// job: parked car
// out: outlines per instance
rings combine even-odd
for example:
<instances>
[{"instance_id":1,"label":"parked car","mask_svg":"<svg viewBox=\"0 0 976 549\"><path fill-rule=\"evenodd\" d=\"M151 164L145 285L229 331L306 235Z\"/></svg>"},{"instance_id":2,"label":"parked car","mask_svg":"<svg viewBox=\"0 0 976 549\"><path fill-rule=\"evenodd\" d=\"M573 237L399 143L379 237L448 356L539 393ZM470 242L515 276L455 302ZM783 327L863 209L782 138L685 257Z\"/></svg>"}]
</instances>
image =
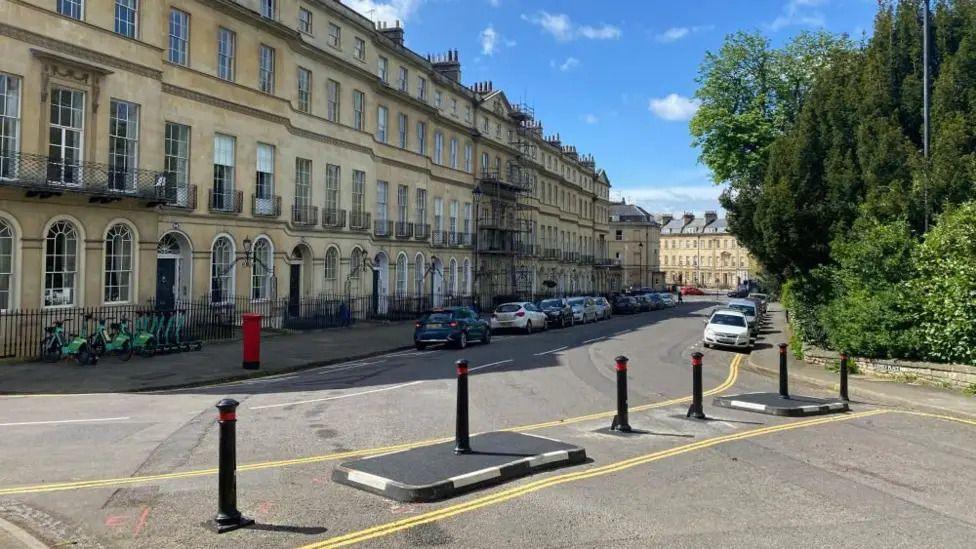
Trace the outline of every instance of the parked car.
<instances>
[{"instance_id":1,"label":"parked car","mask_svg":"<svg viewBox=\"0 0 976 549\"><path fill-rule=\"evenodd\" d=\"M614 314L633 314L639 312L641 306L633 296L620 295L620 296L615 297L612 303L612 310Z\"/></svg>"},{"instance_id":2,"label":"parked car","mask_svg":"<svg viewBox=\"0 0 976 549\"><path fill-rule=\"evenodd\" d=\"M572 326L574 323L572 307L569 304L567 299L563 298L551 298L540 301L537 306L540 310L546 314L546 321L548 326L557 326L561 327Z\"/></svg>"},{"instance_id":3,"label":"parked car","mask_svg":"<svg viewBox=\"0 0 976 549\"><path fill-rule=\"evenodd\" d=\"M677 303L673 295L669 293L659 293L658 295L664 304L668 307L676 307Z\"/></svg>"},{"instance_id":4,"label":"parked car","mask_svg":"<svg viewBox=\"0 0 976 549\"><path fill-rule=\"evenodd\" d=\"M652 310L657 310L664 309L666 306L663 301L657 293L647 293L643 295L650 302Z\"/></svg>"},{"instance_id":5,"label":"parked car","mask_svg":"<svg viewBox=\"0 0 976 549\"><path fill-rule=\"evenodd\" d=\"M717 346L744 349L749 349L753 346L748 320L745 314L740 311L731 309L721 309L712 313L711 317L707 320L703 335L703 346L708 347Z\"/></svg>"},{"instance_id":6,"label":"parked car","mask_svg":"<svg viewBox=\"0 0 976 549\"><path fill-rule=\"evenodd\" d=\"M611 318L612 314L612 308L607 299L601 296L597 296L592 298L597 309L597 318L600 320L606 320Z\"/></svg>"},{"instance_id":7,"label":"parked car","mask_svg":"<svg viewBox=\"0 0 976 549\"><path fill-rule=\"evenodd\" d=\"M568 299L568 301L573 310L574 321L583 323L596 322L597 310L592 298L584 297L574 297Z\"/></svg>"},{"instance_id":8,"label":"parked car","mask_svg":"<svg viewBox=\"0 0 976 549\"><path fill-rule=\"evenodd\" d=\"M767 311L769 299L768 295L762 293L755 292L748 294L748 298L757 300L760 304L761 310L764 314Z\"/></svg>"},{"instance_id":9,"label":"parked car","mask_svg":"<svg viewBox=\"0 0 976 549\"><path fill-rule=\"evenodd\" d=\"M683 295L704 295L704 292L700 289L696 287L692 286L685 286L680 288L680 293Z\"/></svg>"},{"instance_id":10,"label":"parked car","mask_svg":"<svg viewBox=\"0 0 976 549\"><path fill-rule=\"evenodd\" d=\"M636 312L646 312L651 310L651 305L649 300L645 298L643 294L631 294L630 296L635 300L636 308Z\"/></svg>"},{"instance_id":11,"label":"parked car","mask_svg":"<svg viewBox=\"0 0 976 549\"><path fill-rule=\"evenodd\" d=\"M736 310L742 312L748 320L750 331L754 336L758 335L759 327L759 319L758 308L755 302L747 299L732 299L728 305L728 309Z\"/></svg>"},{"instance_id":12,"label":"parked car","mask_svg":"<svg viewBox=\"0 0 976 549\"><path fill-rule=\"evenodd\" d=\"M512 329L521 330L530 335L534 329L547 329L547 315L530 302L511 302L498 305L491 316L491 329L495 331L503 329Z\"/></svg>"},{"instance_id":13,"label":"parked car","mask_svg":"<svg viewBox=\"0 0 976 549\"><path fill-rule=\"evenodd\" d=\"M452 344L462 349L471 341L480 341L485 344L490 343L491 335L491 329L488 322L478 317L474 311L466 307L456 307L433 310L421 317L415 324L414 340L416 349L423 350L427 345L441 343Z\"/></svg>"}]
</instances>

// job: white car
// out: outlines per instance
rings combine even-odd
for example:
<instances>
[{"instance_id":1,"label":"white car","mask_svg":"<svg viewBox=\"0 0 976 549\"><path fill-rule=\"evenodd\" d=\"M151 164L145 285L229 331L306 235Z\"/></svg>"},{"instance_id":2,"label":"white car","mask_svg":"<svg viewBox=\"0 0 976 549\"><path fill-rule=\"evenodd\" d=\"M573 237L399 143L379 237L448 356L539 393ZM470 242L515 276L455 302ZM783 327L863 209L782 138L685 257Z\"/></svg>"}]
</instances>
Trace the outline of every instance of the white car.
<instances>
[{"instance_id":1,"label":"white car","mask_svg":"<svg viewBox=\"0 0 976 549\"><path fill-rule=\"evenodd\" d=\"M530 302L511 302L497 306L490 320L492 331L503 329L513 329L522 330L529 335L536 329L545 330L547 326L546 314L539 309L536 305Z\"/></svg>"},{"instance_id":2,"label":"white car","mask_svg":"<svg viewBox=\"0 0 976 549\"><path fill-rule=\"evenodd\" d=\"M703 346L708 347L728 347L740 349L750 349L752 345L751 333L748 320L745 314L740 311L732 309L722 309L714 312L706 322L703 337Z\"/></svg>"},{"instance_id":3,"label":"white car","mask_svg":"<svg viewBox=\"0 0 976 549\"><path fill-rule=\"evenodd\" d=\"M574 322L582 323L595 322L597 321L598 310L592 298L586 297L571 297L568 301L573 311Z\"/></svg>"},{"instance_id":4,"label":"white car","mask_svg":"<svg viewBox=\"0 0 976 549\"><path fill-rule=\"evenodd\" d=\"M746 317L751 332L754 336L758 335L760 327L759 311L755 302L747 299L731 299L727 307L728 309L740 311Z\"/></svg>"}]
</instances>

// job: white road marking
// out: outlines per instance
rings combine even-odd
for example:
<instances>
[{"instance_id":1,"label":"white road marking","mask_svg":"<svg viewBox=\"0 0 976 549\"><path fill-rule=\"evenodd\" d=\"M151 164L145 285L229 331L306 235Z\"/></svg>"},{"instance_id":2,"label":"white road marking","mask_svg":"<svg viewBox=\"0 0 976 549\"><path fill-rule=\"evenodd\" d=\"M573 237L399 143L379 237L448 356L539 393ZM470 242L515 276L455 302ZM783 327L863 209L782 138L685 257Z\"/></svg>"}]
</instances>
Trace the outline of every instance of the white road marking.
<instances>
[{"instance_id":1,"label":"white road marking","mask_svg":"<svg viewBox=\"0 0 976 549\"><path fill-rule=\"evenodd\" d=\"M534 356L540 356L557 352L564 350L568 348L567 346L563 346L558 348L543 352L534 354Z\"/></svg>"},{"instance_id":2,"label":"white road marking","mask_svg":"<svg viewBox=\"0 0 976 549\"><path fill-rule=\"evenodd\" d=\"M336 372L350 369L365 366L380 364L386 361L380 361L368 362L340 365L337 367L327 369L323 369L317 373L320 375L324 375Z\"/></svg>"},{"instance_id":3,"label":"white road marking","mask_svg":"<svg viewBox=\"0 0 976 549\"><path fill-rule=\"evenodd\" d=\"M381 491L386 489L389 484L388 480L382 477L368 473L356 470L350 470L347 474L348 481L368 486Z\"/></svg>"},{"instance_id":4,"label":"white road marking","mask_svg":"<svg viewBox=\"0 0 976 549\"><path fill-rule=\"evenodd\" d=\"M423 380L419 380L402 384L376 389L361 392L307 400L276 404L251 407L250 410L255 410L284 407L305 404L329 401L365 395L381 392L389 391L409 386L418 384L423 382Z\"/></svg>"},{"instance_id":5,"label":"white road marking","mask_svg":"<svg viewBox=\"0 0 976 549\"><path fill-rule=\"evenodd\" d=\"M586 340L583 342L584 344L602 340L606 338L606 336L602 336L600 337L595 338L587 340Z\"/></svg>"},{"instance_id":6,"label":"white road marking","mask_svg":"<svg viewBox=\"0 0 976 549\"><path fill-rule=\"evenodd\" d=\"M499 365L513 362L513 358L487 364L478 366L473 368L469 368L469 372L473 372L481 369Z\"/></svg>"},{"instance_id":7,"label":"white road marking","mask_svg":"<svg viewBox=\"0 0 976 549\"><path fill-rule=\"evenodd\" d=\"M623 331L619 331L613 334L613 336L616 336L624 334L629 332L631 330L621 330Z\"/></svg>"},{"instance_id":8,"label":"white road marking","mask_svg":"<svg viewBox=\"0 0 976 549\"><path fill-rule=\"evenodd\" d=\"M75 419L69 420L56 420L44 421L24 422L0 423L0 427L24 426L47 425L83 423L105 422L116 421L122 421L129 420L131 417L114 417L110 418Z\"/></svg>"},{"instance_id":9,"label":"white road marking","mask_svg":"<svg viewBox=\"0 0 976 549\"><path fill-rule=\"evenodd\" d=\"M454 488L459 488L471 485L483 481L500 477L501 475L501 469L498 467L492 467L457 476L450 479L452 481Z\"/></svg>"}]
</instances>

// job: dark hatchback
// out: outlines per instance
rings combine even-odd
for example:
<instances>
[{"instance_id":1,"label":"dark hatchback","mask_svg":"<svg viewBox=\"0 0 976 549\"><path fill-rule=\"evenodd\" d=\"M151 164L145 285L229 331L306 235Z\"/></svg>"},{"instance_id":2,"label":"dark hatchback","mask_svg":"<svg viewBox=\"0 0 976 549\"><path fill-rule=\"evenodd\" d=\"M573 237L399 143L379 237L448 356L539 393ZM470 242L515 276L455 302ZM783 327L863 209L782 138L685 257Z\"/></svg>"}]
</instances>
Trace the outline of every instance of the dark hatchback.
<instances>
[{"instance_id":1,"label":"dark hatchback","mask_svg":"<svg viewBox=\"0 0 976 549\"><path fill-rule=\"evenodd\" d=\"M612 302L612 310L614 314L632 314L640 311L640 305L634 297L630 296L617 296Z\"/></svg>"},{"instance_id":2,"label":"dark hatchback","mask_svg":"<svg viewBox=\"0 0 976 549\"><path fill-rule=\"evenodd\" d=\"M415 347L419 350L423 350L427 345L440 343L451 344L463 349L472 341L479 341L483 343L490 343L491 333L490 326L488 322L478 317L474 311L466 307L457 307L453 308L437 309L425 315L416 322L414 335Z\"/></svg>"},{"instance_id":3,"label":"dark hatchback","mask_svg":"<svg viewBox=\"0 0 976 549\"><path fill-rule=\"evenodd\" d=\"M572 308L566 299L562 298L552 298L540 301L538 304L539 309L546 314L547 325L565 327L574 325Z\"/></svg>"}]
</instances>

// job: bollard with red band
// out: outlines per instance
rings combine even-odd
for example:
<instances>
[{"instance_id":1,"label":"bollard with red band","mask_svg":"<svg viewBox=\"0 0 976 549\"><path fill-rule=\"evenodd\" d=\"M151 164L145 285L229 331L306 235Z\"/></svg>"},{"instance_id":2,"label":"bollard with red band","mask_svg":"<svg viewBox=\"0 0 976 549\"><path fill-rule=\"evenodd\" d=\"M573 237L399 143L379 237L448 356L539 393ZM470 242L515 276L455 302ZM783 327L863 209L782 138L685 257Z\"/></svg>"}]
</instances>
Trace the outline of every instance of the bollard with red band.
<instances>
[{"instance_id":1,"label":"bollard with red band","mask_svg":"<svg viewBox=\"0 0 976 549\"><path fill-rule=\"evenodd\" d=\"M612 420L610 429L622 432L632 432L632 428L629 424L627 394L627 372L628 358L622 355L615 358L615 364L617 387L617 413Z\"/></svg>"},{"instance_id":2,"label":"bollard with red band","mask_svg":"<svg viewBox=\"0 0 976 549\"><path fill-rule=\"evenodd\" d=\"M259 369L260 365L260 347L261 315L249 313L242 315L242 328L243 338L242 365L244 369Z\"/></svg>"},{"instance_id":3,"label":"bollard with red band","mask_svg":"<svg viewBox=\"0 0 976 549\"><path fill-rule=\"evenodd\" d=\"M219 430L218 508L218 513L215 519L218 534L253 524L253 520L242 516L237 507L236 476L236 410L239 403L232 399L226 398L217 403Z\"/></svg>"},{"instance_id":4,"label":"bollard with red band","mask_svg":"<svg viewBox=\"0 0 976 549\"><path fill-rule=\"evenodd\" d=\"M845 353L840 353L840 383L839 387L840 391L840 398L846 402L849 401L848 392L848 380L849 356Z\"/></svg>"},{"instance_id":5,"label":"bollard with red band","mask_svg":"<svg viewBox=\"0 0 976 549\"><path fill-rule=\"evenodd\" d=\"M702 362L703 354L699 352L692 353L691 359L693 378L693 398L692 403L687 413L687 417L691 417L697 419L706 419L703 409L703 393L702 370Z\"/></svg>"},{"instance_id":6,"label":"bollard with red band","mask_svg":"<svg viewBox=\"0 0 976 549\"><path fill-rule=\"evenodd\" d=\"M468 361L463 359L456 362L458 385L456 415L456 433L454 454L465 454L471 452L469 437L468 404Z\"/></svg>"},{"instance_id":7,"label":"bollard with red band","mask_svg":"<svg viewBox=\"0 0 976 549\"><path fill-rule=\"evenodd\" d=\"M787 353L787 343L779 343L779 393L782 398L789 398L788 387Z\"/></svg>"}]
</instances>

